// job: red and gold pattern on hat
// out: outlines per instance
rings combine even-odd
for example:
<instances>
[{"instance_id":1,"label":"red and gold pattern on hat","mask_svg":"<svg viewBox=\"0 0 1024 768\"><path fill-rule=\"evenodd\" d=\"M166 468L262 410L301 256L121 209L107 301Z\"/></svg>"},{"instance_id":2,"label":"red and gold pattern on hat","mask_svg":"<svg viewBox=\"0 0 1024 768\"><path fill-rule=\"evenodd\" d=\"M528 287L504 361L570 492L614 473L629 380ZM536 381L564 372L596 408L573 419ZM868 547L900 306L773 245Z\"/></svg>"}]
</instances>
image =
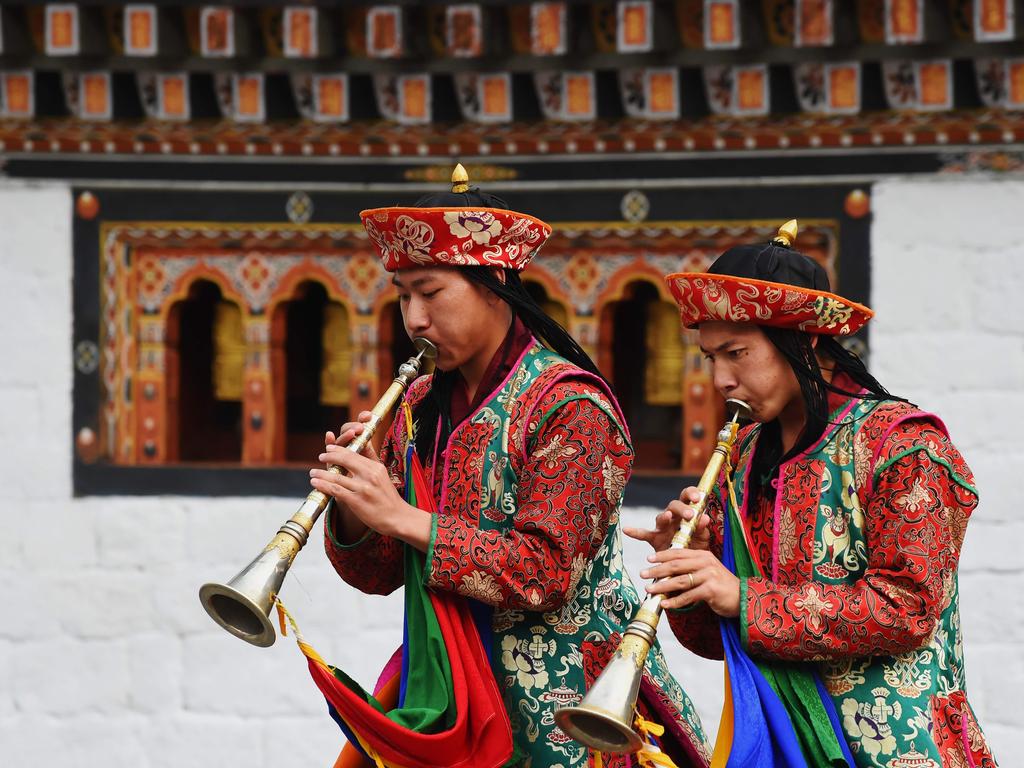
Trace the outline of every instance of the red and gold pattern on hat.
<instances>
[{"instance_id":1,"label":"red and gold pattern on hat","mask_svg":"<svg viewBox=\"0 0 1024 768\"><path fill-rule=\"evenodd\" d=\"M720 321L757 324L828 335L851 335L861 329L874 314L866 307L831 293L785 284L711 273L675 273L664 278L679 307L681 320L685 328L693 328L706 321Z\"/></svg>"},{"instance_id":2,"label":"red and gold pattern on hat","mask_svg":"<svg viewBox=\"0 0 1024 768\"><path fill-rule=\"evenodd\" d=\"M444 208L388 207L361 211L360 215L365 229L387 271L426 266L485 266L506 267L521 271L537 253L552 232L550 225L529 215L501 209L456 207Z\"/></svg>"}]
</instances>

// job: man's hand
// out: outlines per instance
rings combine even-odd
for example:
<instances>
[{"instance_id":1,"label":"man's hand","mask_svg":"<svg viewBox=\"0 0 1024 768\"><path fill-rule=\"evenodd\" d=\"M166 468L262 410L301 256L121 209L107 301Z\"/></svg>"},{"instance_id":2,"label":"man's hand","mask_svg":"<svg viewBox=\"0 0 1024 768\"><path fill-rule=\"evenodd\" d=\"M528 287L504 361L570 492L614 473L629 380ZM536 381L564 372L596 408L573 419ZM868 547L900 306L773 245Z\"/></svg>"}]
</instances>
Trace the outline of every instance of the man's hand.
<instances>
[{"instance_id":1,"label":"man's hand","mask_svg":"<svg viewBox=\"0 0 1024 768\"><path fill-rule=\"evenodd\" d=\"M330 430L326 434L326 446L334 445L346 446L365 430L365 426L369 421L372 415L370 411L362 411L357 415L357 420L343 424L339 430L337 437ZM377 460L378 456L370 440L361 451L361 455L371 459Z\"/></svg>"},{"instance_id":2,"label":"man's hand","mask_svg":"<svg viewBox=\"0 0 1024 768\"><path fill-rule=\"evenodd\" d=\"M647 557L654 565L641 572L641 577L660 580L646 588L649 593L668 595L661 604L665 608L684 608L703 601L719 616L733 618L740 614L740 583L738 578L709 551L696 551L688 549L667 549Z\"/></svg>"},{"instance_id":3,"label":"man's hand","mask_svg":"<svg viewBox=\"0 0 1024 768\"><path fill-rule=\"evenodd\" d=\"M431 527L430 514L407 503L399 494L392 482L386 467L380 462L374 449L368 444L360 455L346 447L364 428L362 423L348 423L343 426L337 439L332 441L333 433L327 432L328 443L318 459L326 465L336 465L341 469L341 473L320 469L310 469L310 484L317 490L334 497L340 512L347 540L357 540L361 528L365 526L383 535L398 538L425 551L429 542ZM364 424L369 417L369 412L362 412L359 417Z\"/></svg>"},{"instance_id":4,"label":"man's hand","mask_svg":"<svg viewBox=\"0 0 1024 768\"><path fill-rule=\"evenodd\" d=\"M684 521L691 521L696 513L693 507L700 499L700 491L695 487L690 486L681 492L678 500L671 501L666 509L655 518L655 529L649 530L632 527L624 527L623 532L632 538L649 543L658 553L669 548L673 538ZM696 550L710 550L710 518L703 514L696 526L688 548Z\"/></svg>"}]
</instances>

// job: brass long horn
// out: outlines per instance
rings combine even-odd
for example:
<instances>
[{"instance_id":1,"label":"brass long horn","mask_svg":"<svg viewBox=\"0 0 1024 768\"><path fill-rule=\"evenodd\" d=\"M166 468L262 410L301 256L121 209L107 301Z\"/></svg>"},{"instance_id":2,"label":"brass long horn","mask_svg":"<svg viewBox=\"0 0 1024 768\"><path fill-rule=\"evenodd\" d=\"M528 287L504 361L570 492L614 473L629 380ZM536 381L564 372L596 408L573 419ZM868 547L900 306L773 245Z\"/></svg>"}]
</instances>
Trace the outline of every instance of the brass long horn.
<instances>
[{"instance_id":1,"label":"brass long horn","mask_svg":"<svg viewBox=\"0 0 1024 768\"><path fill-rule=\"evenodd\" d=\"M200 602L213 620L230 633L256 646L267 647L275 643L276 633L269 616L274 600L295 557L305 544L317 519L334 500L319 491L310 492L296 513L282 525L277 534L255 559L226 584L213 582L204 584L199 591ZM418 337L413 343L419 352L400 366L397 376L371 411L371 417L360 434L345 447L358 453L367 445L381 422L398 402L409 383L419 375L422 358L435 358L438 349L429 341ZM332 465L327 470L338 473L342 472L338 466Z\"/></svg>"},{"instance_id":2,"label":"brass long horn","mask_svg":"<svg viewBox=\"0 0 1024 768\"><path fill-rule=\"evenodd\" d=\"M607 753L637 752L643 745L643 740L633 729L634 711L647 656L654 642L657 626L661 616L663 595L657 594L646 597L627 627L613 657L577 706L557 708L554 715L557 725L570 737L594 750ZM705 510L709 494L717 482L722 466L736 439L739 419L750 415L750 407L742 401L729 398L725 404L734 413L718 434L716 447L697 485L701 498L693 507L695 513L690 521L684 522L673 538L671 548L686 549L698 522Z\"/></svg>"}]
</instances>

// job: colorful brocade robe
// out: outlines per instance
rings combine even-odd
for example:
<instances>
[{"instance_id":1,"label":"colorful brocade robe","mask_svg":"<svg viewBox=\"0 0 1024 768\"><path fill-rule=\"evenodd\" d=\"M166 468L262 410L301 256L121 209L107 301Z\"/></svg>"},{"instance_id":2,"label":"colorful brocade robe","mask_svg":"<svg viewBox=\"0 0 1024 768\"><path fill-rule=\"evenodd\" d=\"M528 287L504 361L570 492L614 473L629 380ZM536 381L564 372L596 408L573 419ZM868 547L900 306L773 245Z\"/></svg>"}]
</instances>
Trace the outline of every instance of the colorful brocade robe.
<instances>
[{"instance_id":1,"label":"colorful brocade robe","mask_svg":"<svg viewBox=\"0 0 1024 768\"><path fill-rule=\"evenodd\" d=\"M619 514L623 490L631 471L633 453L623 421L604 383L533 341L502 384L454 430L446 446L439 446L430 475L438 503L423 577L428 588L456 592L490 613L492 671L503 693L512 726L518 767L553 768L593 765L593 757L554 724L553 713L558 707L578 702L610 657L640 601L623 564ZM659 647L650 655L642 691L657 700L642 715L661 724L686 750L676 761L678 767L707 765L710 751L693 704L668 671ZM338 543L328 529L326 552L342 579L367 593L388 594L402 585L402 543L372 532L350 547ZM400 491L403 481L406 437L397 422L384 442L381 457ZM407 400L414 407L429 389L429 376L412 385ZM606 755L602 765L613 768L637 765L631 757Z\"/></svg>"},{"instance_id":2,"label":"colorful brocade robe","mask_svg":"<svg viewBox=\"0 0 1024 768\"><path fill-rule=\"evenodd\" d=\"M902 402L852 399L831 415L833 424L813 447L781 465L773 484L776 499L749 510L744 492L760 428L756 425L742 432L733 456L736 498L752 552L765 577L741 580L740 629L743 646L755 658L788 662L813 662L833 700L856 765L870 768L994 768L995 763L967 699L958 600L958 560L969 516L978 504L972 474L939 419ZM718 621L703 604L691 611L671 611L669 619L676 636L693 651L712 658L722 658ZM721 554L721 506L717 506L712 549ZM721 487L717 504L727 496Z\"/></svg>"}]
</instances>

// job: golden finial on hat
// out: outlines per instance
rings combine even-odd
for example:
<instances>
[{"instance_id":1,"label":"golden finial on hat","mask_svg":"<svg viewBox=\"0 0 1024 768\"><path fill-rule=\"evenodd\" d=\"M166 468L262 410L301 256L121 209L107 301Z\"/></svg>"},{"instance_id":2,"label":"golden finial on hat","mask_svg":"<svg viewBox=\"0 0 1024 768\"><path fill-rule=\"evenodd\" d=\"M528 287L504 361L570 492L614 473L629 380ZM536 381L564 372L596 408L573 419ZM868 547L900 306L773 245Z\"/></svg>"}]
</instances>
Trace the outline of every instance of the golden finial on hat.
<instances>
[{"instance_id":1,"label":"golden finial on hat","mask_svg":"<svg viewBox=\"0 0 1024 768\"><path fill-rule=\"evenodd\" d=\"M453 171L451 179L453 193L463 193L469 191L469 179L467 171L461 163L458 163Z\"/></svg>"},{"instance_id":2,"label":"golden finial on hat","mask_svg":"<svg viewBox=\"0 0 1024 768\"><path fill-rule=\"evenodd\" d=\"M788 221L779 228L777 235L773 238L772 242L782 245L790 248L795 241L799 231L797 219L793 219Z\"/></svg>"}]
</instances>

